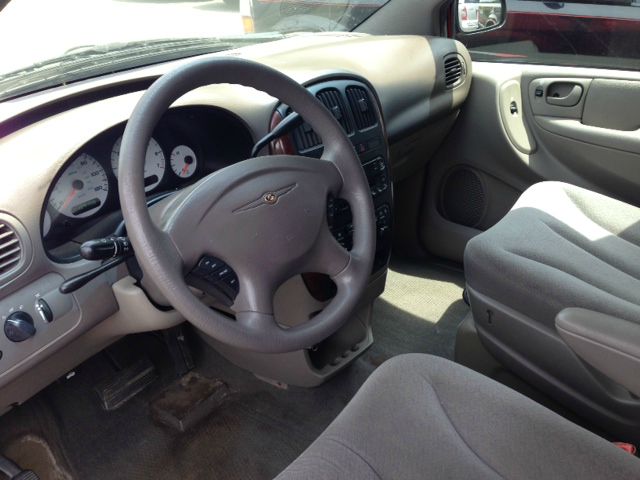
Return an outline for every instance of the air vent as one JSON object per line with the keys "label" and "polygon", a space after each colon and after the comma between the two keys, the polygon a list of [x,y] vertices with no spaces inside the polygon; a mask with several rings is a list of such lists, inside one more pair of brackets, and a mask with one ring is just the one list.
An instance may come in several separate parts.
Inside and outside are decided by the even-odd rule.
{"label": "air vent", "polygon": [[20,241],[15,230],[5,223],[0,223],[0,276],[10,272],[18,266],[22,257],[22,251]]}
{"label": "air vent", "polygon": [[320,138],[318,136],[313,130],[311,126],[308,123],[304,122],[301,126],[295,129],[293,133],[294,140],[299,151],[305,151],[315,147],[321,144]]}
{"label": "air vent", "polygon": [[444,62],[445,80],[445,84],[446,88],[450,89],[455,87],[461,84],[464,79],[464,69],[461,59],[456,55],[445,58]]}
{"label": "air vent", "polygon": [[350,104],[357,127],[360,131],[373,126],[377,123],[375,113],[371,99],[366,89],[353,86],[346,89],[346,94]]}
{"label": "air vent", "polygon": [[327,107],[334,117],[340,124],[345,132],[349,134],[352,131],[348,117],[346,115],[346,110],[339,91],[335,89],[325,89],[317,93],[317,98]]}

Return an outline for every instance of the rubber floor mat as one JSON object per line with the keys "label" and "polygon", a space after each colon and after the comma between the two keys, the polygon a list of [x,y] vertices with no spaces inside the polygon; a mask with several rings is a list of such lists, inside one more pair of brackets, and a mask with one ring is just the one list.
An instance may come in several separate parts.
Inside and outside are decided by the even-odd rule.
{"label": "rubber floor mat", "polygon": [[209,415],[223,404],[230,394],[228,386],[222,381],[218,379],[210,379],[195,372],[189,372],[154,398],[150,405],[153,418],[156,422],[172,428],[180,432],[184,432],[202,421]]}

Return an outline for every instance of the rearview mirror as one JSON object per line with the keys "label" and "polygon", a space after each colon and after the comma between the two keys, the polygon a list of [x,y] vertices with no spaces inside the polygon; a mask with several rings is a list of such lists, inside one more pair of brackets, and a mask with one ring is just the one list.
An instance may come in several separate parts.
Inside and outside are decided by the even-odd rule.
{"label": "rearview mirror", "polygon": [[456,8],[457,12],[457,22],[458,30],[464,33],[473,33],[496,28],[502,25],[506,16],[506,10],[504,2],[500,0],[457,0]]}

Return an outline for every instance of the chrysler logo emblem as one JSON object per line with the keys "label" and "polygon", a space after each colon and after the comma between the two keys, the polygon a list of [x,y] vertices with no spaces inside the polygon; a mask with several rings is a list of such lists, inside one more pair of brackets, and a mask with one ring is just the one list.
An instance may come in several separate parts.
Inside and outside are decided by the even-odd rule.
{"label": "chrysler logo emblem", "polygon": [[285,195],[289,193],[297,187],[297,184],[292,184],[273,191],[269,191],[264,193],[258,198],[244,205],[239,207],[232,212],[237,213],[242,212],[253,209],[259,207],[263,205],[274,205]]}
{"label": "chrysler logo emblem", "polygon": [[272,205],[276,203],[278,199],[278,197],[277,193],[273,192],[269,192],[264,195],[263,199],[266,204]]}

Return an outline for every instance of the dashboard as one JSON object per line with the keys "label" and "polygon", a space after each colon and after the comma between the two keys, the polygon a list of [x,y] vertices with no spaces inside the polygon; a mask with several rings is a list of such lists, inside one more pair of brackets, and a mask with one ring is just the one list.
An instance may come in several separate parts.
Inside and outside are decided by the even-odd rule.
{"label": "dashboard", "polygon": [[[124,334],[174,327],[184,319],[153,296],[155,292],[143,292],[124,265],[105,271],[72,294],[63,295],[58,288],[65,280],[95,270],[101,263],[80,258],[79,248],[83,241],[112,235],[123,226],[117,183],[119,144],[126,122],[143,93],[158,77],[191,60],[186,59],[131,70],[82,81],[0,103],[0,211],[0,321],[5,325],[0,334],[0,414],[26,399]],[[463,46],[452,39],[411,36],[373,36],[345,33],[300,36],[216,54],[241,56],[277,68],[308,88],[331,111],[349,135],[369,181],[378,229],[375,264],[366,298],[370,302],[382,292],[392,237],[392,215],[403,205],[394,205],[392,182],[408,174],[410,165],[424,166],[423,144],[436,144],[444,138],[470,90],[471,60]],[[240,85],[219,84],[196,89],[178,100],[157,125],[145,159],[145,186],[148,202],[183,189],[226,166],[248,158],[254,143],[270,132],[289,112],[288,107],[266,94]],[[323,147],[312,131],[304,125],[274,142],[259,154],[280,153],[319,156]],[[338,199],[329,199],[327,215],[332,232],[344,248],[350,249],[351,221],[349,207]],[[310,278],[304,280],[308,291],[315,299],[314,312],[325,298],[327,286]],[[30,323],[30,335],[17,341],[6,321],[13,318]],[[275,298],[283,312],[296,311],[301,302],[290,305]],[[445,67],[457,61],[456,70]]]}
{"label": "dashboard", "polygon": [[[42,234],[44,248],[51,259],[57,262],[72,262],[80,259],[80,244],[89,239],[105,237],[116,233],[122,221],[119,202],[117,181],[120,144],[125,125],[121,123],[97,135],[72,154],[65,164],[56,175],[48,193],[42,215]],[[226,166],[248,158],[253,144],[251,135],[243,122],[227,111],[215,108],[193,106],[171,109],[158,124],[147,149],[145,160],[145,191],[150,201],[190,185],[207,175]]]}

